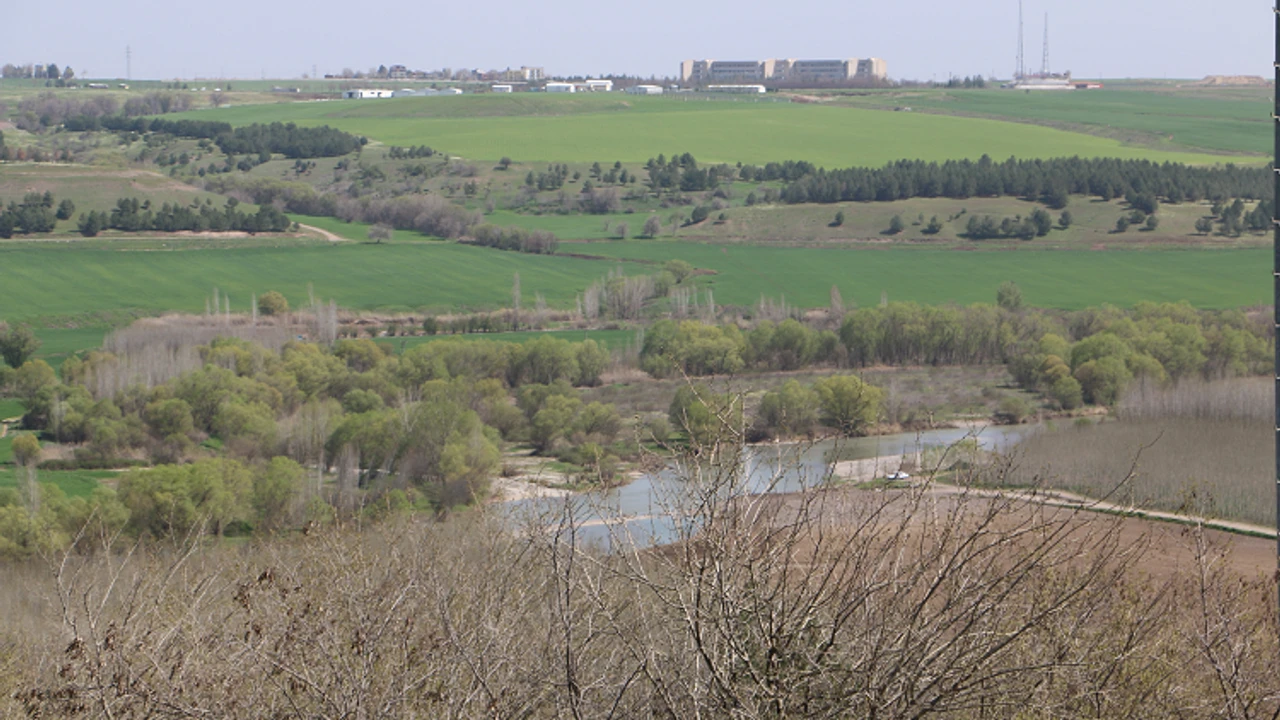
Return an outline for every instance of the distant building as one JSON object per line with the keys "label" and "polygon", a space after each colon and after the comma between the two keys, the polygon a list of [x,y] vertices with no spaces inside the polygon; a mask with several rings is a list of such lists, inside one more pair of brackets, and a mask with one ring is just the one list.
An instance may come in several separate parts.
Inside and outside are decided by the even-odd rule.
{"label": "distant building", "polygon": [[572,93],[576,92],[576,87],[573,83],[557,82],[550,82],[545,85],[544,91],[550,93]]}
{"label": "distant building", "polygon": [[635,95],[660,95],[664,92],[662,86],[652,85],[637,85],[626,88],[623,92]]}
{"label": "distant building", "polygon": [[709,92],[747,94],[762,94],[766,93],[766,89],[763,85],[755,84],[724,84],[720,85],[708,85],[705,89]]}
{"label": "distant building", "polygon": [[464,91],[458,88],[454,87],[448,87],[450,88],[445,88],[438,91],[434,94],[443,95],[459,95],[464,94]]}
{"label": "distant building", "polygon": [[858,59],[856,77],[861,78],[871,78],[883,80],[887,78],[887,67],[884,59],[874,58]]}
{"label": "distant building", "polygon": [[496,84],[491,86],[490,90],[494,93],[506,93],[508,94],[513,92],[513,86],[508,84]]}
{"label": "distant building", "polygon": [[380,89],[355,89],[344,91],[343,95],[344,99],[377,99],[393,97],[394,93],[390,90]]}
{"label": "distant building", "polygon": [[611,92],[613,87],[613,82],[610,80],[589,80],[579,84],[583,91],[592,92]]}
{"label": "distant building", "polygon": [[851,59],[825,60],[773,59],[738,61],[698,60],[686,60],[682,62],[680,75],[682,83],[692,85],[727,84],[747,82],[782,81],[804,83],[827,84],[845,82],[857,79],[884,79],[887,75],[885,60],[877,58]]}
{"label": "distant building", "polygon": [[421,93],[413,89],[406,88],[398,90],[392,92],[392,97],[410,97],[417,96]]}

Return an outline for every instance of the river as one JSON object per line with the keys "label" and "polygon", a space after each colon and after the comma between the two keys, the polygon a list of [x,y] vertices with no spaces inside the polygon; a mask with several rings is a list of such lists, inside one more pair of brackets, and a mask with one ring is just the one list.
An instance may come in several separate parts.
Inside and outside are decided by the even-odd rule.
{"label": "river", "polygon": [[[935,448],[945,448],[972,438],[984,450],[1005,451],[1040,428],[1039,424],[1014,426],[990,426],[972,429],[954,428],[798,444],[786,443],[752,445],[744,448],[743,461],[745,490],[752,493],[787,493],[822,484],[830,476],[834,463],[913,454]],[[578,527],[578,541],[611,543],[611,534],[624,532],[641,545],[668,542],[675,534],[672,516],[663,506],[681,493],[685,473],[673,466],[661,471],[644,474],[630,483],[616,488],[576,494],[567,498],[531,498],[504,503],[505,508],[517,521],[531,521],[544,526],[570,511]]]}

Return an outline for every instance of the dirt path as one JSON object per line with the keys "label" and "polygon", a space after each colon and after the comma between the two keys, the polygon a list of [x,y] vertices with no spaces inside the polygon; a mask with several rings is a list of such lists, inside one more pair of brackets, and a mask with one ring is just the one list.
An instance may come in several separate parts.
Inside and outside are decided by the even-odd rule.
{"label": "dirt path", "polygon": [[1031,491],[963,488],[956,486],[939,484],[934,491],[943,494],[966,494],[982,497],[1013,497],[1050,506],[1111,514],[1123,515],[1136,518],[1185,525],[1202,526],[1208,529],[1258,537],[1273,540],[1277,537],[1276,528],[1235,521],[1197,517],[1179,513],[1143,509],[1106,502],[1068,492],[1052,490]]}
{"label": "dirt path", "polygon": [[332,242],[346,242],[347,239],[328,231],[314,226],[303,224],[299,224],[300,228],[317,234]]}

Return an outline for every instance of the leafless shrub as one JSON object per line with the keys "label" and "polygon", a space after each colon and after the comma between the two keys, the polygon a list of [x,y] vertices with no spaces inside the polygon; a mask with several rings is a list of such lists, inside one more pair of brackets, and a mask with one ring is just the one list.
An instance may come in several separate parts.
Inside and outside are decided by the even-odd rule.
{"label": "leafless shrub", "polygon": [[[374,527],[338,526],[261,542],[246,553],[229,547],[139,546],[112,554],[67,555],[51,564],[50,590],[63,630],[21,647],[0,645],[0,668],[11,668],[16,699],[30,716],[85,717],[701,717],[780,718],[1269,717],[1280,710],[1275,581],[1242,578],[1225,565],[1213,538],[1195,527],[1188,532],[1193,571],[1156,584],[1137,579],[1148,538],[1127,519],[1041,504],[1029,495],[933,484],[883,491],[833,488],[825,471],[810,473],[787,449],[768,459],[742,446],[734,418],[722,417],[723,441],[677,457],[656,501],[652,526],[575,497],[531,511],[523,524],[508,513],[471,512],[440,522],[392,519]],[[762,494],[786,483],[794,493]],[[649,526],[666,544],[649,545]]]}
{"label": "leafless shrub", "polygon": [[1120,499],[1127,504],[1239,520],[1269,526],[1274,523],[1274,458],[1271,440],[1274,429],[1267,422],[1228,420],[1175,419],[1109,422],[1085,427],[1068,427],[1035,434],[1019,445],[1017,466],[1008,479],[1021,485],[1038,479],[1051,486],[1095,497],[1107,491],[1113,478],[1125,476],[1136,449],[1143,449],[1135,474]]}
{"label": "leafless shrub", "polygon": [[252,323],[249,316],[228,316],[214,314],[206,316],[174,315],[139,320],[126,328],[109,333],[103,341],[104,354],[96,356],[85,368],[83,383],[95,397],[111,397],[134,385],[154,387],[182,374],[200,369],[205,363],[197,348],[221,337],[234,337],[251,341],[276,352],[297,333],[298,329],[292,326],[290,317],[269,321],[264,318]]}
{"label": "leafless shrub", "polygon": [[1117,414],[1125,420],[1159,420],[1173,418],[1270,422],[1274,415],[1274,394],[1273,381],[1267,378],[1243,378],[1213,381],[1185,380],[1173,386],[1163,386],[1144,377],[1131,385],[1118,403]]}

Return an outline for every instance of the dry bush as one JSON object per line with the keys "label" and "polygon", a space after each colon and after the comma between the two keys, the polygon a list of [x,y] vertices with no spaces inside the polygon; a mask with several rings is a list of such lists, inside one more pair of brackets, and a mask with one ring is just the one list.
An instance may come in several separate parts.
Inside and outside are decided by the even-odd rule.
{"label": "dry bush", "polygon": [[70,556],[50,567],[62,628],[22,647],[0,645],[0,666],[28,714],[46,717],[545,717],[784,718],[1266,717],[1280,710],[1274,579],[1248,581],[1229,572],[1203,534],[1191,532],[1197,572],[1158,585],[1136,580],[1146,538],[1123,532],[1130,520],[1040,505],[1019,497],[931,486],[880,492],[823,489],[824,477],[810,477],[808,489],[782,496],[757,494],[782,483],[795,462],[782,459],[771,473],[746,472],[743,446],[733,441],[678,462],[654,515],[668,543],[657,547],[632,541],[644,524],[614,515],[601,524],[581,497],[546,506],[522,525],[506,513],[473,512],[441,522],[414,519],[318,530],[306,536],[260,541],[250,548],[152,548],[131,553]]}
{"label": "dry bush", "polygon": [[1126,477],[1137,455],[1134,475],[1114,501],[1140,507],[1193,513],[1199,516],[1232,519],[1268,526],[1275,524],[1273,430],[1269,423],[1221,420],[1175,419],[1109,422],[1081,427],[1068,427],[1034,434],[1018,445],[1016,467],[1006,480],[1019,485],[1043,484],[1093,497],[1103,497],[1115,488],[1116,479]]}
{"label": "dry bush", "polygon": [[1274,416],[1274,382],[1268,378],[1251,377],[1208,382],[1190,379],[1168,388],[1143,378],[1126,391],[1117,406],[1117,414],[1125,420],[1155,420],[1171,418],[1253,421],[1270,423]]}

